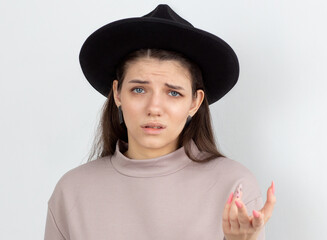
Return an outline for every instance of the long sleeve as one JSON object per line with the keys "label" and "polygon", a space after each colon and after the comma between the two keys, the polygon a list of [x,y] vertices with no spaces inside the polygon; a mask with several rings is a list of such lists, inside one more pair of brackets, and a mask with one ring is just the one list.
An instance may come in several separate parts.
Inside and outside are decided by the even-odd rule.
{"label": "long sleeve", "polygon": [[47,217],[46,219],[45,234],[44,239],[47,240],[65,240],[65,239],[60,231],[57,226],[56,221],[51,211],[50,207],[48,207]]}

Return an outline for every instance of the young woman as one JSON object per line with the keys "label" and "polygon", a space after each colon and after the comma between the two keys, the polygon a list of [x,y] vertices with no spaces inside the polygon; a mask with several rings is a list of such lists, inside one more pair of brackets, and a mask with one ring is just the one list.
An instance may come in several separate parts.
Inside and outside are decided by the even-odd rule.
{"label": "young woman", "polygon": [[249,170],[240,164],[226,157],[217,150],[210,121],[209,105],[224,96],[237,82],[239,71],[237,57],[231,48],[218,37],[199,29],[195,28],[166,5],[159,5],[154,11],[140,18],[123,19],[106,25],[92,34],[83,45],[80,56],[81,65],[86,78],[96,90],[107,97],[100,125],[100,136],[94,148],[89,160],[98,152],[94,160],[69,171],[59,180],[48,203],[48,212],[45,233],[45,240],[58,239],[109,239],[113,240],[132,239],[204,239],[249,240],[264,239],[264,226],[272,213],[275,201],[273,182],[268,189],[266,202],[263,207],[262,197],[255,178]]}

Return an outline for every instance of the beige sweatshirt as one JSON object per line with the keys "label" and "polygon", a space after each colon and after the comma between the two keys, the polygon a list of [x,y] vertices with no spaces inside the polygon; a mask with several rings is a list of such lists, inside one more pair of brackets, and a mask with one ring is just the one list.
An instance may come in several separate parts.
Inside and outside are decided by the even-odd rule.
{"label": "beige sweatshirt", "polygon": [[[256,179],[250,171],[238,162],[222,157],[218,158],[206,163],[198,163],[189,159],[185,153],[183,147],[169,154],[157,158],[140,160],[130,159],[121,154],[128,148],[126,142],[121,145],[117,141],[115,154],[92,161],[79,166],[65,173],[58,182],[48,202],[48,210],[45,229],[45,240],[65,239],[76,240],[195,240],[203,239],[208,240],[220,240],[224,238],[222,228],[222,213],[229,194],[234,191],[241,182],[243,193],[242,199],[251,215],[253,209],[260,210],[263,204],[261,194]],[[196,155],[200,153],[194,142],[192,142],[192,152]],[[265,235],[263,229],[258,240],[263,240]]]}

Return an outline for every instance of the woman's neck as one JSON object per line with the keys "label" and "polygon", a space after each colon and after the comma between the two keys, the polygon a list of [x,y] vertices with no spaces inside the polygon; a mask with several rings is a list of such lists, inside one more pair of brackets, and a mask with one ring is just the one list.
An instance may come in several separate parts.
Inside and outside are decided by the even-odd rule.
{"label": "woman's neck", "polygon": [[178,146],[177,147],[177,142],[173,142],[173,143],[168,144],[159,148],[153,147],[140,146],[137,144],[133,144],[129,143],[128,146],[128,150],[122,154],[127,157],[127,158],[140,160],[145,159],[150,159],[160,157],[168,154],[177,150]]}

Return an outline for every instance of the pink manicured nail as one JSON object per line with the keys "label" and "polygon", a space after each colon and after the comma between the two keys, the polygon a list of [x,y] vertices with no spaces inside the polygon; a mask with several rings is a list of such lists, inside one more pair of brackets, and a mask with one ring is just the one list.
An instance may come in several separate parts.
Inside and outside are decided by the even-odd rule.
{"label": "pink manicured nail", "polygon": [[240,198],[240,194],[242,190],[242,184],[239,184],[239,185],[236,190],[236,194],[235,192],[236,195],[236,198]]}
{"label": "pink manicured nail", "polygon": [[253,216],[257,218],[261,217],[260,216],[260,214],[254,210],[253,211]]}
{"label": "pink manicured nail", "polygon": [[275,185],[273,180],[271,185],[273,194],[275,194]]}
{"label": "pink manicured nail", "polygon": [[232,202],[233,194],[232,192],[229,196],[227,203],[230,204]]}
{"label": "pink manicured nail", "polygon": [[235,203],[236,204],[238,208],[242,208],[242,204],[236,200]]}

